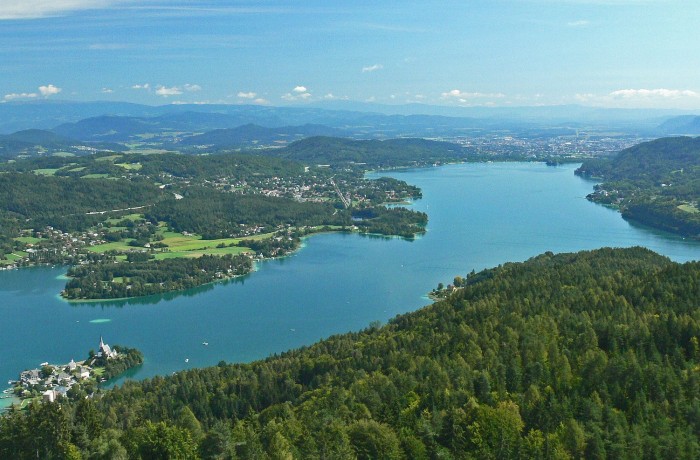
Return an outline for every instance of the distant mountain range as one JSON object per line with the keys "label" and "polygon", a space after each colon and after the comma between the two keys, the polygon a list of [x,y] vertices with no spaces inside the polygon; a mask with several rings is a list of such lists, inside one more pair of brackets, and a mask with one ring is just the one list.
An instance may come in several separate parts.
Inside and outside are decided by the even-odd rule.
{"label": "distant mountain range", "polygon": [[[26,129],[49,129],[91,118],[118,117],[135,118],[166,131],[200,133],[217,129],[229,129],[250,123],[269,128],[313,124],[351,131],[357,134],[368,133],[377,136],[392,137],[454,133],[454,130],[492,129],[528,130],[534,127],[549,128],[556,126],[574,129],[589,127],[605,127],[634,133],[656,131],[666,121],[684,113],[680,111],[594,108],[573,105],[530,107],[453,107],[416,104],[388,105],[342,101],[331,101],[314,106],[280,107],[248,105],[210,105],[192,104],[153,106],[116,102],[31,101],[0,103],[0,133],[9,133]],[[68,132],[68,126],[62,126],[56,133]],[[93,135],[109,133],[109,131],[94,131]],[[99,140],[110,139],[108,134]]]}
{"label": "distant mountain range", "polygon": [[124,146],[118,144],[106,143],[89,143],[83,142],[63,136],[47,130],[31,129],[19,131],[8,135],[0,135],[0,158],[10,159],[19,156],[51,155],[60,152],[64,152],[78,155],[92,153],[98,150],[109,150],[120,151],[125,150]]}
{"label": "distant mountain range", "polygon": [[21,155],[42,155],[62,151],[77,154],[97,150],[125,150],[124,143],[142,143],[148,147],[175,150],[220,149],[285,146],[301,139],[318,136],[357,139],[428,138],[438,139],[458,136],[509,135],[535,138],[577,134],[581,131],[616,132],[650,137],[674,134],[700,134],[700,115],[677,115],[674,111],[605,109],[572,106],[503,108],[425,106],[421,105],[387,106],[336,101],[331,105],[320,107],[277,107],[246,105],[177,105],[149,106],[125,103],[99,102],[84,103],[52,101],[0,103],[0,134],[16,127],[14,134],[0,135],[0,157],[9,158]]}
{"label": "distant mountain range", "polygon": [[309,124],[298,126],[289,126],[277,128],[269,128],[253,124],[248,124],[234,128],[214,130],[203,134],[183,138],[177,145],[182,146],[196,146],[200,145],[219,148],[277,144],[281,146],[305,138],[313,136],[329,136],[344,137],[348,135],[346,131],[321,125]]}
{"label": "distant mountain range", "polygon": [[666,121],[659,126],[659,130],[665,134],[686,135],[696,135],[700,134],[700,116],[690,115],[674,117]]}

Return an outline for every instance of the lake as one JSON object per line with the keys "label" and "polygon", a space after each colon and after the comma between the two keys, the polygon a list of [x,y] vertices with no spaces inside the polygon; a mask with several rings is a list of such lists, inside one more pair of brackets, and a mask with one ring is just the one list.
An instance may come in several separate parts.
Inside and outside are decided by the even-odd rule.
{"label": "lake", "polygon": [[373,321],[382,321],[431,303],[425,295],[440,282],[448,284],[457,276],[510,261],[521,261],[546,251],[565,252],[609,246],[619,247],[644,246],[678,261],[700,259],[700,244],[626,222],[616,211],[588,202],[584,197],[593,190],[593,182],[574,176],[575,165],[551,167],[535,163],[489,163],[456,165],[382,173],[421,187],[425,196],[411,207],[428,213],[430,219],[425,236],[412,240],[331,233],[311,236],[294,256],[258,263],[257,271],[239,280],[202,287],[185,293],[119,302],[70,304],[57,297],[63,286],[65,269],[41,267],[0,272],[0,388],[24,369],[37,367],[41,362],[62,363],[85,358],[89,349],[96,349],[101,335],[110,345],[121,344],[142,350],[146,363],[130,376],[139,379],[189,368],[214,365],[221,361],[250,361],[314,342],[333,334],[362,329]]}

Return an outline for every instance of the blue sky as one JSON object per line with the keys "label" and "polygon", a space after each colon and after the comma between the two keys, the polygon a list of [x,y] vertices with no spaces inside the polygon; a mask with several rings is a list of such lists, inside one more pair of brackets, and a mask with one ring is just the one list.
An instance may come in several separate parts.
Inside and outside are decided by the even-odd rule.
{"label": "blue sky", "polygon": [[420,1],[322,1],[44,0],[0,0],[0,102],[49,98],[71,100],[114,100],[153,104],[186,102],[296,105],[343,99],[391,104],[419,103],[456,106],[518,106],[572,104],[611,107],[639,107],[700,109],[700,2],[693,0],[471,0],[434,2]]}

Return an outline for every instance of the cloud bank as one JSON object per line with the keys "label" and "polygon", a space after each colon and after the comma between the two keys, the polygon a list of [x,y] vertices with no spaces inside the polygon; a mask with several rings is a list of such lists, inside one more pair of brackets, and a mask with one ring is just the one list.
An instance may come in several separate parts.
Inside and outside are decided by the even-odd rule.
{"label": "cloud bank", "polygon": [[123,0],[2,0],[0,3],[0,20],[8,20],[31,19],[54,16],[59,16],[73,11],[104,8],[117,3]]}
{"label": "cloud bank", "polygon": [[501,93],[492,93],[470,92],[465,92],[458,89],[454,89],[448,92],[443,92],[441,95],[441,99],[446,100],[450,100],[455,101],[461,103],[468,103],[472,102],[476,99],[500,99],[505,97],[505,94]]}
{"label": "cloud bank", "polygon": [[53,95],[60,93],[63,89],[51,84],[39,86],[38,88],[38,92],[33,92],[29,93],[25,92],[19,93],[11,93],[4,95],[3,100],[7,102],[10,101],[19,100],[34,99],[43,96],[45,99]]}

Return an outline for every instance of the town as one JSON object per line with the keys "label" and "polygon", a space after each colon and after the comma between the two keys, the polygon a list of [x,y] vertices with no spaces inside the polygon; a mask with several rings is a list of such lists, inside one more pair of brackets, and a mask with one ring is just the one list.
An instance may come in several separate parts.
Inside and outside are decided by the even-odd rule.
{"label": "town", "polygon": [[40,368],[26,370],[21,372],[18,380],[7,382],[12,387],[4,390],[3,394],[7,397],[13,395],[23,400],[40,400],[51,403],[62,397],[74,399],[81,397],[89,397],[93,395],[100,384],[121,373],[125,370],[141,363],[142,359],[139,351],[117,347],[111,348],[101,336],[97,352],[91,350],[87,359],[79,361],[72,360],[66,364],[51,364],[47,362],[41,363]]}

